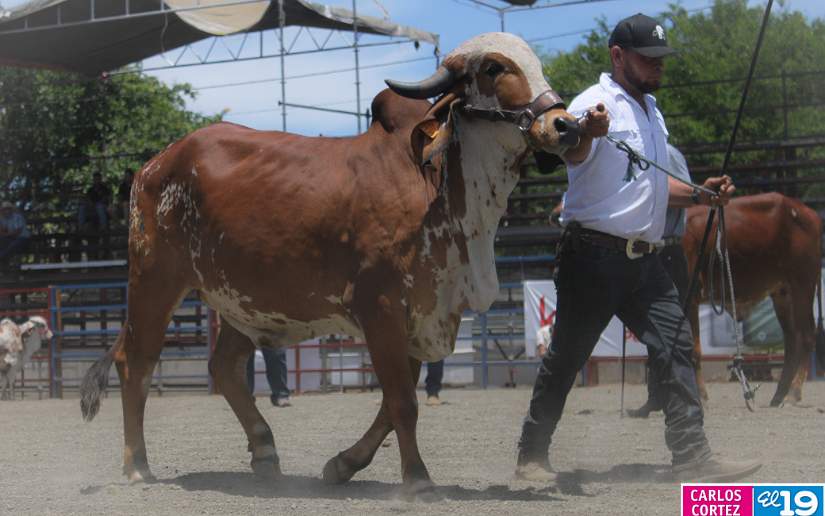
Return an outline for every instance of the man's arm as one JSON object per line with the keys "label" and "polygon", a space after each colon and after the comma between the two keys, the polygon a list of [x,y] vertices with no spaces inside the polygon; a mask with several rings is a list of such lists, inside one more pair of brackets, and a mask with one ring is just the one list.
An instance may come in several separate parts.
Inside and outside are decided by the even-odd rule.
{"label": "man's arm", "polygon": [[711,177],[706,180],[703,186],[708,189],[718,192],[714,197],[703,191],[697,189],[695,194],[694,188],[678,181],[668,176],[669,198],[669,206],[679,208],[689,207],[695,205],[705,205],[709,206],[726,205],[729,201],[735,191],[735,187],[730,177],[726,175],[719,177]]}
{"label": "man's arm", "polygon": [[569,164],[578,164],[584,161],[590,153],[594,138],[606,136],[609,126],[609,117],[604,105],[600,102],[596,107],[589,110],[583,119],[579,121],[581,132],[580,139],[578,145],[567,150],[564,156],[565,161]]}

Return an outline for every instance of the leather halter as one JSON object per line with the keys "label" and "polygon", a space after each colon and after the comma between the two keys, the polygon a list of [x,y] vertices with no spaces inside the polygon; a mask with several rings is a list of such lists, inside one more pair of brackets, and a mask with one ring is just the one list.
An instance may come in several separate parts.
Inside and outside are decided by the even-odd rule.
{"label": "leather halter", "polygon": [[511,110],[492,108],[482,108],[469,105],[465,105],[461,108],[463,112],[469,115],[495,122],[509,122],[514,124],[524,133],[528,132],[537,118],[547,111],[556,108],[564,108],[565,105],[560,97],[551,88],[540,94],[530,103],[524,106],[519,109]]}

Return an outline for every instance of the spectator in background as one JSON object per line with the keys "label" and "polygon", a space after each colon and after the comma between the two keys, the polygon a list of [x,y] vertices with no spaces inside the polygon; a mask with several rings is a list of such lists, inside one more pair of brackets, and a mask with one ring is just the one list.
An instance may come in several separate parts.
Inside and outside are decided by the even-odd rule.
{"label": "spectator in background", "polygon": [[442,389],[442,384],[444,369],[444,361],[443,359],[438,362],[427,362],[427,375],[425,381],[425,388],[427,395],[426,405],[431,406],[438,406],[442,404],[442,402],[439,397],[440,390]]}
{"label": "spectator in background", "polygon": [[101,232],[105,232],[108,228],[109,205],[111,200],[111,190],[103,181],[101,172],[95,172],[93,175],[93,182],[86,192],[84,202],[81,204],[79,214],[79,222],[81,229],[87,228],[89,211],[93,213],[95,218],[94,223],[95,227]]}
{"label": "spectator in background", "polygon": [[536,352],[536,356],[540,358],[543,357],[550,345],[552,338],[552,324],[546,324],[541,326],[537,332]]}
{"label": "spectator in background", "polygon": [[[270,348],[262,347],[260,350],[263,356],[265,367],[266,377],[270,387],[271,393],[270,399],[273,406],[282,408],[292,406],[289,398],[290,392],[288,386],[286,348]],[[248,360],[247,367],[247,380],[250,391],[254,399],[255,388],[254,386],[255,372],[255,359],[256,353],[253,352]]]}
{"label": "spectator in background", "polygon": [[0,205],[0,260],[7,262],[8,258],[24,246],[30,236],[30,232],[26,226],[26,220],[22,213],[18,210],[14,204],[8,201],[3,201]]}
{"label": "spectator in background", "polygon": [[118,187],[117,196],[117,208],[119,211],[118,216],[124,221],[128,223],[129,211],[129,206],[131,190],[134,178],[134,173],[132,169],[127,169]]}

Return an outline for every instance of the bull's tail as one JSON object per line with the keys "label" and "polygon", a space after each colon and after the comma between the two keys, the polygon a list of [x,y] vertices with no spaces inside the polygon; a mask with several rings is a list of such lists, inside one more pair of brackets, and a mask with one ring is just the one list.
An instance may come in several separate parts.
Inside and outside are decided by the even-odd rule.
{"label": "bull's tail", "polygon": [[120,341],[120,338],[117,343],[90,367],[83,379],[80,386],[80,393],[81,397],[80,401],[82,416],[85,421],[91,421],[99,411],[101,394],[106,390],[108,383],[110,369],[114,360],[114,353]]}

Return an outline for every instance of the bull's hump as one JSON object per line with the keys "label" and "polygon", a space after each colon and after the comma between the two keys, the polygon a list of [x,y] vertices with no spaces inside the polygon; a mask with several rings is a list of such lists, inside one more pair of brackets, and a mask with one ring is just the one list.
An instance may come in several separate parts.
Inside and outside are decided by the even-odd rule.
{"label": "bull's hump", "polygon": [[373,116],[373,123],[379,123],[387,133],[391,133],[401,129],[411,129],[422,120],[431,104],[424,100],[416,100],[403,97],[386,88],[373,99],[371,109]]}

